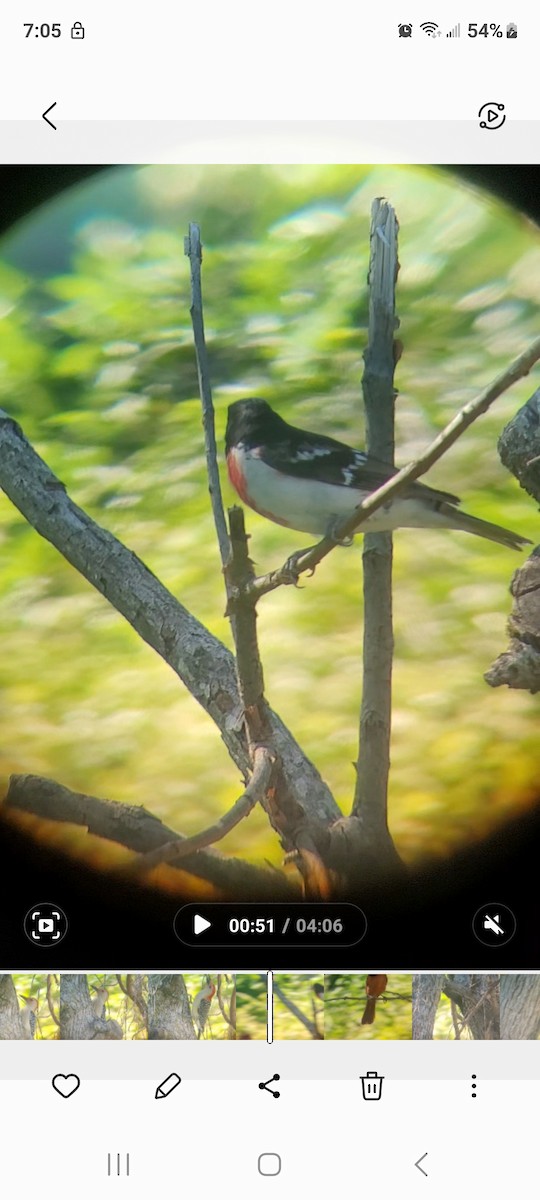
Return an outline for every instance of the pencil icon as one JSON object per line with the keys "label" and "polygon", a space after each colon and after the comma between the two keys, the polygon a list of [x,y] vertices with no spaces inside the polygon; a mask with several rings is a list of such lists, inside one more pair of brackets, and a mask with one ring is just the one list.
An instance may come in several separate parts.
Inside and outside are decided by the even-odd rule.
{"label": "pencil icon", "polygon": [[178,1074],[173,1072],[168,1076],[157,1086],[155,1094],[156,1099],[166,1098],[181,1082],[181,1078]]}

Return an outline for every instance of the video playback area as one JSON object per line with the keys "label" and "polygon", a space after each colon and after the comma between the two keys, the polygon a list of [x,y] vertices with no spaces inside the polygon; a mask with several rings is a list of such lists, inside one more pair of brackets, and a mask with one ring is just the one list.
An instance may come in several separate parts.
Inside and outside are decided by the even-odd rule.
{"label": "video playback area", "polygon": [[[449,961],[500,971],[538,966],[535,894],[539,839],[538,779],[540,410],[538,325],[540,254],[533,167],[528,201],[519,169],[500,167],[490,176],[468,168],[354,165],[90,168],[76,180],[64,168],[2,169],[3,193],[20,200],[0,241],[0,529],[5,565],[0,584],[0,682],[5,705],[0,854],[20,884],[3,919],[3,959],[40,969],[53,949],[24,929],[25,915],[47,907],[63,916],[55,964],[127,961],[205,967],[213,946],[225,946],[233,968],[272,965],[350,967],[362,959],[437,970]],[[270,938],[268,906],[288,908],[296,921],[278,943]],[[181,915],[190,904],[211,927],[189,938]],[[357,918],[331,923],[356,905]]]}

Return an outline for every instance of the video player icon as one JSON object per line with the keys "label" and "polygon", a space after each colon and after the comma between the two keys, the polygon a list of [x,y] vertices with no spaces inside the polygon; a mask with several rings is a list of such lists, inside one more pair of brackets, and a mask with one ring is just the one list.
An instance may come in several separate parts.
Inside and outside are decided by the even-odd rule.
{"label": "video player icon", "polygon": [[56,905],[44,902],[29,910],[26,914],[24,921],[24,930],[30,941],[43,947],[50,947],[56,945],[66,934],[68,927],[67,917],[63,910]]}
{"label": "video player icon", "polygon": [[501,128],[506,119],[505,109],[505,105],[497,102],[490,102],[481,106],[478,115],[480,123],[480,128],[492,130]]}

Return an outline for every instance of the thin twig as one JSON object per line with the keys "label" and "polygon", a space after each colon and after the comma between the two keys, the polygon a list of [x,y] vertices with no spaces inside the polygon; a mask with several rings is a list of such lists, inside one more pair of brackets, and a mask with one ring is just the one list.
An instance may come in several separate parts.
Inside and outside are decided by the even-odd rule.
{"label": "thin twig", "polygon": [[227,600],[227,612],[230,618],[236,653],[236,669],[252,767],[254,747],[264,744],[272,748],[275,767],[267,782],[266,790],[258,797],[267,814],[274,829],[279,833],[285,850],[298,849],[297,867],[302,871],[307,894],[322,898],[328,894],[329,879],[309,829],[305,811],[299,805],[294,790],[288,786],[281,771],[268,716],[268,707],[264,694],[264,680],[257,634],[255,605],[248,599],[250,586],[255,576],[249,554],[242,510],[236,506],[229,510],[230,539],[226,529],[219,479],[212,398],[205,339],[202,302],[200,229],[196,224],[190,224],[185,246],[191,264],[192,296],[191,308],[205,436],[208,477],[214,517],[224,571]]}
{"label": "thin twig", "polygon": [[335,540],[325,537],[315,546],[307,549],[304,556],[298,559],[292,573],[289,562],[264,576],[257,577],[249,587],[250,595],[255,599],[284,585],[296,584],[300,574],[308,571],[313,572],[317,565],[336,547],[337,543],[345,540],[359,530],[362,524],[384,504],[402,494],[409,484],[428,471],[472,424],[506,391],[520,379],[527,375],[540,358],[540,336],[504,371],[473,400],[463,407],[418,457],[377,489],[356,508],[349,518],[336,527]]}
{"label": "thin twig", "polygon": [[185,857],[211,845],[220,840],[234,828],[253,808],[265,795],[270,782],[275,757],[265,746],[256,747],[253,754],[253,774],[245,790],[229,810],[208,828],[182,841],[175,839],[151,852],[140,856],[135,864],[137,870],[147,871],[160,864],[176,862]]}
{"label": "thin twig", "polygon": [[201,273],[202,251],[200,228],[196,223],[190,223],[188,236],[184,239],[184,250],[190,261],[191,277],[191,306],[190,310],[193,329],[198,376],[202,408],[209,490],[222,564],[224,568],[229,560],[230,546],[223,503],[217,458],[214,411],[204,327]]}
{"label": "thin twig", "polygon": [[[254,574],[248,554],[242,511],[236,508],[230,510],[231,536],[227,530],[220,485],[213,405],[204,327],[201,272],[202,251],[199,225],[190,222],[188,235],[185,240],[185,252],[190,258],[192,298],[191,310],[204,429],[208,478],[213,514],[224,573],[227,598],[227,611],[230,619],[236,653],[235,665],[248,742],[250,762],[255,777],[254,747],[270,740],[270,729],[263,691],[263,676],[256,629],[255,608],[242,600],[246,586]],[[231,829],[254,805],[245,800],[248,790],[226,817],[232,820]],[[211,841],[222,835],[219,822],[195,838],[198,847],[210,844],[204,840],[211,833]],[[235,581],[240,598],[237,604],[231,603],[231,580]],[[264,802],[270,781],[269,772],[266,790],[256,797]],[[172,846],[165,853],[172,853]]]}
{"label": "thin twig", "polygon": [[[387,801],[390,754],[393,645],[392,594],[392,534],[388,532],[366,534],[363,549],[363,592],[364,600],[363,679],[353,813],[360,817],[371,840],[388,837]],[[398,324],[395,309],[395,289],[398,271],[398,224],[394,210],[385,200],[374,200],[371,216],[369,286],[369,331],[363,380],[364,403],[366,414],[366,453],[390,464],[394,463],[394,373],[395,363],[394,336]]]}

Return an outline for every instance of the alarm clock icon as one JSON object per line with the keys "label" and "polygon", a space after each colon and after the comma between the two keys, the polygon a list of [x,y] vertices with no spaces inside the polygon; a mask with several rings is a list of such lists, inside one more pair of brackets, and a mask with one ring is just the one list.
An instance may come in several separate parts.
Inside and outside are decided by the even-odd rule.
{"label": "alarm clock icon", "polygon": [[412,24],[399,24],[398,29],[399,37],[412,37]]}

